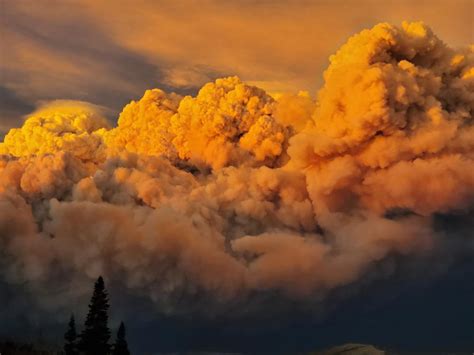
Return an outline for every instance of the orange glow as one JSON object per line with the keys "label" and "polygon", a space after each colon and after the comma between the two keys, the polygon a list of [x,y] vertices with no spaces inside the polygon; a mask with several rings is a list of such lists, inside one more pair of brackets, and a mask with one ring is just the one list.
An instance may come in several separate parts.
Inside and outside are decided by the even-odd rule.
{"label": "orange glow", "polygon": [[[324,75],[325,82],[316,99],[305,92],[272,94],[230,76],[205,84],[195,97],[167,93],[159,89],[147,90],[141,99],[125,106],[115,127],[110,127],[97,107],[77,102],[54,102],[31,114],[21,128],[11,130],[0,145],[0,230],[7,230],[15,257],[28,265],[17,269],[24,280],[47,280],[50,266],[60,263],[89,277],[105,272],[116,273],[131,288],[157,302],[182,290],[192,293],[202,289],[225,301],[258,290],[278,290],[291,297],[303,297],[359,280],[372,265],[391,254],[415,254],[430,250],[435,232],[431,218],[435,214],[472,208],[474,193],[474,47],[457,50],[448,47],[422,22],[413,22],[398,27],[383,22],[350,38],[333,57]],[[386,216],[398,210],[411,211],[392,219]]]}

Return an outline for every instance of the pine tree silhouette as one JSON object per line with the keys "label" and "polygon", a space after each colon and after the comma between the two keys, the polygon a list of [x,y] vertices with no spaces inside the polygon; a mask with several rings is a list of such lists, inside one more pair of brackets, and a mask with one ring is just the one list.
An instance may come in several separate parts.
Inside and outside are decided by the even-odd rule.
{"label": "pine tree silhouette", "polygon": [[108,327],[108,317],[109,301],[103,278],[100,276],[95,283],[93,294],[89,306],[89,311],[80,337],[79,350],[87,355],[105,355],[110,353],[111,347],[109,343],[110,335],[110,330]]}
{"label": "pine tree silhouette", "polygon": [[77,343],[77,335],[76,331],[74,315],[72,314],[70,318],[70,320],[68,324],[68,328],[64,336],[65,341],[64,348],[65,355],[76,355],[78,354]]}
{"label": "pine tree silhouette", "polygon": [[125,327],[123,322],[121,322],[120,326],[117,333],[117,337],[114,346],[113,355],[130,355],[130,353],[126,339],[126,332]]}

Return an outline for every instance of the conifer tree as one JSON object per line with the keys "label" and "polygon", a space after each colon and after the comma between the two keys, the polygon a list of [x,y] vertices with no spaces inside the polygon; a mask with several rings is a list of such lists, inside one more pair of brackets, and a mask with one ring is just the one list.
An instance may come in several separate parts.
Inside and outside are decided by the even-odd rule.
{"label": "conifer tree", "polygon": [[76,355],[78,354],[77,343],[77,335],[76,331],[74,315],[72,314],[69,321],[68,326],[68,328],[64,336],[65,341],[64,348],[65,355]]}
{"label": "conifer tree", "polygon": [[108,317],[109,301],[103,278],[100,276],[95,283],[93,294],[89,305],[89,309],[82,333],[79,345],[79,350],[87,355],[105,355],[110,353],[111,347],[109,343],[110,335],[110,330],[108,327]]}
{"label": "conifer tree", "polygon": [[130,353],[126,339],[126,332],[125,327],[123,322],[121,322],[120,326],[117,333],[117,337],[114,346],[113,355],[130,355]]}

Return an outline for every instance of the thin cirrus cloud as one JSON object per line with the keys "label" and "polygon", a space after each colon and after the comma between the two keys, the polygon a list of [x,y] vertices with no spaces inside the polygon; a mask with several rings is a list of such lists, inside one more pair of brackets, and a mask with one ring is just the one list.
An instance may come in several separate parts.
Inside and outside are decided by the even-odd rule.
{"label": "thin cirrus cloud", "polygon": [[2,97],[0,108],[1,132],[18,124],[19,118],[39,101],[59,99],[70,99],[88,101],[110,108],[114,118],[124,104],[140,96],[145,89],[156,87],[186,94],[194,91],[204,83],[220,76],[237,75],[247,82],[261,86],[271,92],[309,90],[313,95],[322,84],[322,73],[328,62],[328,58],[352,34],[382,21],[400,24],[402,20],[422,20],[429,24],[439,36],[455,46],[473,42],[471,0],[418,2],[398,1],[385,2],[371,1],[261,2],[249,1],[233,2],[199,1],[158,2],[152,1],[118,1],[114,2],[85,0],[63,1],[53,0],[38,2],[27,0],[6,0],[2,2],[1,28],[1,50],[0,72],[2,85],[10,94]]}

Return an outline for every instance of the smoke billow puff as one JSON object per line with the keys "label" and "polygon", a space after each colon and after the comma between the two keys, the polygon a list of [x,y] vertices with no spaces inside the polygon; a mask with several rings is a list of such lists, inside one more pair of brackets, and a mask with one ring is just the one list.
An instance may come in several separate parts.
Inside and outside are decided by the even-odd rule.
{"label": "smoke billow puff", "polygon": [[[470,211],[474,200],[474,48],[455,51],[444,44],[423,23],[404,23],[401,28],[382,23],[351,38],[331,59],[317,102],[305,95],[283,95],[276,98],[231,76],[205,85],[195,97],[166,93],[158,89],[148,90],[141,100],[129,103],[120,115],[117,127],[111,129],[98,111],[83,105],[52,105],[32,114],[20,129],[12,129],[0,146],[0,216],[1,280],[36,292],[38,305],[47,309],[68,307],[57,299],[82,299],[92,279],[101,274],[128,289],[130,293],[151,299],[161,311],[173,311],[188,296],[204,293],[218,305],[259,292],[275,291],[300,301],[357,281],[377,263],[390,255],[415,255],[436,249],[432,218],[434,214]],[[56,292],[43,293],[45,287]]]}
{"label": "smoke billow puff", "polygon": [[229,165],[239,165],[246,164],[259,165],[273,162],[282,154],[289,135],[286,127],[278,122],[274,115],[275,101],[261,89],[244,84],[235,76],[204,85],[195,98],[188,96],[183,98],[175,94],[167,94],[160,90],[148,90],[140,101],[131,103],[125,107],[118,121],[118,127],[110,131],[106,136],[107,145],[118,150],[125,149],[143,155],[160,155],[172,160],[179,159],[201,167],[207,166],[219,168]]}

